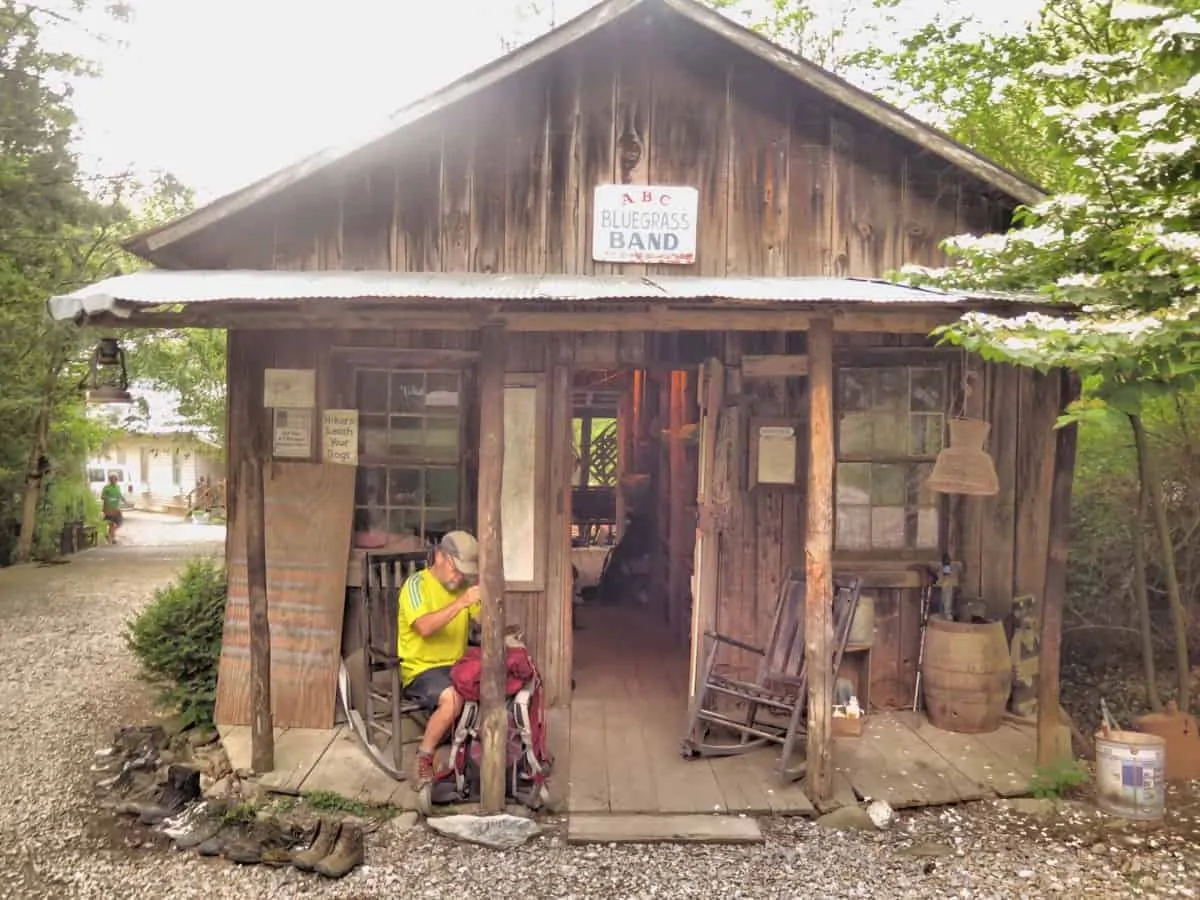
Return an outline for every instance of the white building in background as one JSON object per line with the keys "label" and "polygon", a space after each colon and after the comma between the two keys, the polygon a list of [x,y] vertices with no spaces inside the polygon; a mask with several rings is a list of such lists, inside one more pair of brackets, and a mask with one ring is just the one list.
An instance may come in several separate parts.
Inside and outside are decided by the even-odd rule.
{"label": "white building in background", "polygon": [[203,478],[213,486],[225,480],[225,466],[223,450],[219,437],[206,428],[199,428],[179,416],[179,394],[135,384],[129,388],[135,399],[131,407],[97,407],[90,414],[120,429],[89,463],[89,467],[116,465],[126,469],[132,483],[135,509],[185,512],[189,506],[189,496]]}

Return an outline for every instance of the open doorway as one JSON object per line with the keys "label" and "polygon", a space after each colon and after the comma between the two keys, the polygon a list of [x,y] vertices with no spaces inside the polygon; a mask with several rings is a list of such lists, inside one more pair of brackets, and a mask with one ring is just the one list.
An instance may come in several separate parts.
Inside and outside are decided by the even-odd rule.
{"label": "open doorway", "polygon": [[631,655],[635,647],[653,657],[657,678],[663,666],[679,670],[669,679],[682,702],[686,701],[698,463],[698,417],[696,373],[683,370],[626,369],[576,372],[573,387],[572,432],[575,463],[572,481],[572,557],[577,583],[575,599],[575,662],[576,694],[592,695],[597,683],[612,683],[613,668],[635,669]]}

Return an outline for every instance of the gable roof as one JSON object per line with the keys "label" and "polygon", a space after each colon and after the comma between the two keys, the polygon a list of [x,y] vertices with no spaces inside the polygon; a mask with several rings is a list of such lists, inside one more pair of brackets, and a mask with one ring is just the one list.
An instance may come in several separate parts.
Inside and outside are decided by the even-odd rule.
{"label": "gable roof", "polygon": [[694,0],[604,0],[591,9],[533,41],[455,81],[444,88],[398,110],[381,127],[351,143],[318,152],[173,221],[135,235],[123,244],[128,251],[151,260],[162,249],[250,208],[380,140],[385,139],[454,104],[487,89],[608,26],[635,10],[667,9],[718,36],[840,104],[951,163],[1020,202],[1032,205],[1046,198],[1043,189],[894,106],[768,40]]}

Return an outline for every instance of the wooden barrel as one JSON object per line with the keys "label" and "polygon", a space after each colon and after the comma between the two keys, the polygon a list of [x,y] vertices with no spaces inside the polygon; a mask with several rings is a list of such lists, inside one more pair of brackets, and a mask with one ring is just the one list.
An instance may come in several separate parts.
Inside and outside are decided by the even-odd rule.
{"label": "wooden barrel", "polygon": [[928,622],[922,674],[922,684],[927,712],[931,723],[941,730],[964,733],[985,733],[999,729],[1008,701],[1012,683],[1012,666],[1004,628],[1001,622],[982,624],[959,623],[931,617]]}

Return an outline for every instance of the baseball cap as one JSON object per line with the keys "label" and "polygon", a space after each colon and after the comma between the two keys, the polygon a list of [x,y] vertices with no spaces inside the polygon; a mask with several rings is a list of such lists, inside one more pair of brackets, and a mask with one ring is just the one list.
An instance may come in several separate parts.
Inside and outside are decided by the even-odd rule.
{"label": "baseball cap", "polygon": [[439,543],[439,549],[452,560],[456,569],[463,575],[478,575],[478,544],[476,538],[466,531],[457,530],[446,533]]}

